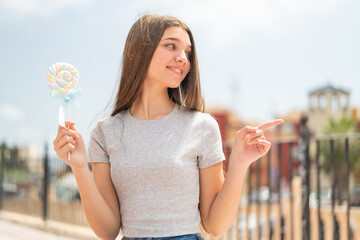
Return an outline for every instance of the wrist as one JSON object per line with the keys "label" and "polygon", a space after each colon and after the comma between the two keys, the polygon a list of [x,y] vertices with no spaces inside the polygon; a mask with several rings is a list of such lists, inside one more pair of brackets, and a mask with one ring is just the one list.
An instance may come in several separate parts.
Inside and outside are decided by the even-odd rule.
{"label": "wrist", "polygon": [[249,168],[251,164],[245,159],[241,159],[240,157],[235,158],[232,154],[229,159],[228,169],[241,169],[245,170]]}
{"label": "wrist", "polygon": [[72,166],[70,166],[72,170],[72,171],[74,174],[79,173],[86,171],[89,171],[89,167],[87,162],[86,161],[80,165]]}

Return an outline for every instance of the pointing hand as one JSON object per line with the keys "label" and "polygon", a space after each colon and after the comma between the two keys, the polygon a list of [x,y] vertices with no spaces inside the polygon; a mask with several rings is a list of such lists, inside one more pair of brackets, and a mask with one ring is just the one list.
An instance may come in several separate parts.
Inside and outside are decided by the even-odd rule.
{"label": "pointing hand", "polygon": [[266,154],[269,150],[272,144],[266,139],[264,135],[264,131],[265,131],[272,127],[283,123],[284,121],[280,119],[270,121],[266,122],[256,127],[247,126],[243,128],[236,133],[235,141],[233,147],[230,159],[231,159],[230,164],[236,164],[241,163],[241,165],[245,164],[248,166],[255,161]]}

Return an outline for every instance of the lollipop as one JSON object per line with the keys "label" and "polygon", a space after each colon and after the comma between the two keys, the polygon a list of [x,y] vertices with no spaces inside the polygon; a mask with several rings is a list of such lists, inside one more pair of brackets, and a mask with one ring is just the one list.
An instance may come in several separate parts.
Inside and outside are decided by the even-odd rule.
{"label": "lollipop", "polygon": [[49,68],[46,76],[46,80],[48,85],[52,90],[51,95],[56,97],[60,97],[59,93],[64,97],[64,101],[67,102],[72,99],[72,97],[80,90],[77,88],[79,81],[79,73],[73,65],[66,63],[55,63]]}
{"label": "lollipop", "polygon": [[[50,95],[55,98],[60,99],[67,105],[67,120],[69,120],[69,102],[74,101],[76,96],[80,95],[82,91],[78,88],[79,78],[79,73],[73,65],[66,63],[56,63],[50,66],[46,75],[46,81],[51,90]],[[64,117],[63,116],[63,112],[62,105],[60,105],[59,116],[59,124],[65,127],[63,121]],[[70,161],[70,151],[68,154],[68,158]]]}

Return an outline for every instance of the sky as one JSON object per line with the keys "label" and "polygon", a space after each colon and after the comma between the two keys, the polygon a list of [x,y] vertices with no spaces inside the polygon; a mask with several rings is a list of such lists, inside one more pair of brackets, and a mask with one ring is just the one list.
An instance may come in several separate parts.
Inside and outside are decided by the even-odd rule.
{"label": "sky", "polygon": [[113,101],[120,73],[120,65],[125,39],[132,24],[143,14],[152,13],[172,15],[186,22],[194,35],[200,67],[201,86],[207,106],[217,105],[233,111],[244,121],[261,122],[295,111],[307,110],[308,103],[308,92],[329,84],[351,91],[351,106],[360,108],[360,16],[358,12],[360,1],[352,0],[215,0],[182,1],[160,0],[51,0],[0,0],[0,142],[4,141],[9,145],[30,145],[41,146],[46,142],[51,145],[57,131],[59,100],[51,98],[45,79],[47,69],[56,62],[67,62],[75,66],[80,73],[80,86],[83,92],[75,105],[70,105],[70,119],[75,121],[77,128],[87,143],[91,130],[99,119],[106,116],[105,106]]}

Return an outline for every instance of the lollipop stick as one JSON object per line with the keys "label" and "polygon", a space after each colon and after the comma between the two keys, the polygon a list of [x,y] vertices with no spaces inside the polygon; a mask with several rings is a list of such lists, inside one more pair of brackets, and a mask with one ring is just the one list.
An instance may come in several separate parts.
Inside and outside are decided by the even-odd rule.
{"label": "lollipop stick", "polygon": [[[67,103],[67,121],[69,121],[69,103]],[[68,153],[68,159],[70,162],[70,150]],[[66,128],[69,129],[69,127]]]}

